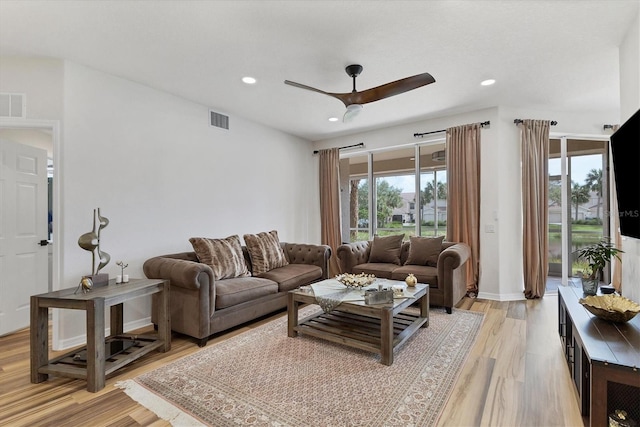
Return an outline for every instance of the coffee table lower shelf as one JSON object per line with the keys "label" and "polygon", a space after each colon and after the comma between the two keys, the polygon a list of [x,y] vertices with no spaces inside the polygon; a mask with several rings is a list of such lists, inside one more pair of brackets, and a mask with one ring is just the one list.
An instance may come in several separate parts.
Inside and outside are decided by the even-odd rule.
{"label": "coffee table lower shelf", "polygon": [[[381,354],[382,348],[381,320],[366,316],[334,310],[333,311],[309,317],[299,322],[299,326],[293,327],[294,331],[363,350]],[[429,319],[406,313],[401,313],[393,317],[393,333],[392,348],[395,349],[401,345],[419,328],[426,323]]]}

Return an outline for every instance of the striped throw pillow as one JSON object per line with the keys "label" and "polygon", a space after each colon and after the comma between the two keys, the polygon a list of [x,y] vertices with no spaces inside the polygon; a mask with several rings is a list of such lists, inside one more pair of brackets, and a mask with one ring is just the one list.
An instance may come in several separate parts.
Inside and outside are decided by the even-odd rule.
{"label": "striped throw pillow", "polygon": [[250,275],[247,268],[240,243],[240,239],[238,235],[234,235],[223,239],[213,239],[197,237],[189,239],[200,262],[210,266],[213,269],[214,279],[218,280],[222,279],[247,276]]}
{"label": "striped throw pillow", "polygon": [[283,251],[278,238],[277,231],[274,230],[269,232],[262,232],[255,235],[251,234],[244,234],[244,240],[250,256],[252,267],[252,274],[256,276],[276,268],[284,266],[289,264]]}

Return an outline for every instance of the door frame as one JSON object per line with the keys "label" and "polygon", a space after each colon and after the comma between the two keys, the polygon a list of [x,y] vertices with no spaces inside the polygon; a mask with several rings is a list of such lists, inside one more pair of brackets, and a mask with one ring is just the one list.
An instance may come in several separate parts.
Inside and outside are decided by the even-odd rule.
{"label": "door frame", "polygon": [[52,290],[60,290],[61,261],[62,233],[61,227],[60,190],[61,150],[60,129],[60,121],[55,120],[15,119],[8,119],[4,118],[0,120],[0,129],[30,129],[49,130],[52,136],[54,169],[58,171],[57,176],[53,181],[53,212],[52,225],[54,238],[52,246],[53,250],[52,275]]}

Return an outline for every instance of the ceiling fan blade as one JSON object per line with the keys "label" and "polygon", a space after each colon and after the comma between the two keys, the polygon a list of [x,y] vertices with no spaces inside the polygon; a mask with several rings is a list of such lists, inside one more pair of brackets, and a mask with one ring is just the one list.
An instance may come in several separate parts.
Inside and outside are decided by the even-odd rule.
{"label": "ceiling fan blade", "polygon": [[327,92],[305,85],[291,81],[285,79],[284,83],[295,87],[315,92],[330,96],[338,99],[343,102],[346,107],[354,102],[346,102],[345,99],[349,100],[348,99],[349,96],[353,94],[349,93],[333,93]]}
{"label": "ceiling fan blade", "polygon": [[343,123],[347,123],[352,121],[362,110],[363,106],[359,104],[350,104],[347,108],[343,117]]}
{"label": "ceiling fan blade", "polygon": [[299,88],[316,92],[327,95],[332,96],[333,94],[305,85],[291,81],[287,80],[284,81],[285,84],[293,86]]}
{"label": "ceiling fan blade", "polygon": [[356,104],[364,104],[373,102],[396,95],[427,85],[435,82],[435,79],[428,73],[424,73],[402,79],[369,89],[359,92],[354,92],[346,94],[330,94],[341,100],[345,105]]}

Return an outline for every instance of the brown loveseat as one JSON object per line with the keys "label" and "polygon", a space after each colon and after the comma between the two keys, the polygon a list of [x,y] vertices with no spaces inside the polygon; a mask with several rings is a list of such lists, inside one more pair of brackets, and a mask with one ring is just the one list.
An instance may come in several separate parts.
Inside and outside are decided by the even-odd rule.
{"label": "brown loveseat", "polygon": [[[210,335],[287,307],[287,291],[328,278],[328,261],[331,253],[330,246],[279,242],[288,264],[254,276],[237,277],[215,280],[213,271],[210,266],[200,262],[195,252],[185,252],[158,256],[147,260],[143,267],[145,275],[149,278],[161,278],[170,280],[170,310],[172,330],[199,339],[199,345],[204,347]],[[247,246],[242,246],[244,260],[250,272],[253,270]],[[152,312],[152,322],[156,322],[154,301]]]}
{"label": "brown loveseat", "polygon": [[470,255],[470,247],[464,243],[442,242],[439,256],[436,252],[437,265],[420,265],[406,264],[409,257],[410,247],[410,242],[403,242],[400,247],[399,258],[398,262],[370,262],[372,241],[363,241],[340,245],[336,251],[342,271],[346,273],[360,273],[373,274],[377,277],[404,281],[410,273],[414,274],[418,282],[429,284],[430,305],[445,307],[447,313],[451,313],[452,308],[466,295],[466,270],[464,266]]}

